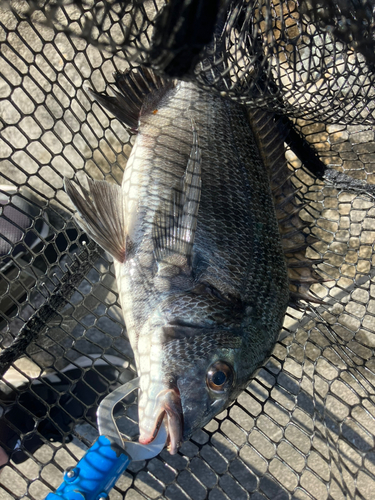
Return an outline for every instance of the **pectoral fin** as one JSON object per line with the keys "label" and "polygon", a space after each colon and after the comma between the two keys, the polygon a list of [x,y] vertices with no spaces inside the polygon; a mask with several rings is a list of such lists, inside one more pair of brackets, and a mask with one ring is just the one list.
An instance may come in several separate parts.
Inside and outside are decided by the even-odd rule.
{"label": "pectoral fin", "polygon": [[171,255],[179,255],[183,257],[182,262],[190,265],[196,227],[197,223],[201,191],[201,154],[198,142],[198,135],[196,130],[193,126],[193,143],[189,159],[186,170],[179,183],[173,190],[170,202],[164,203],[157,212],[155,216],[153,230],[154,250],[156,258],[159,262],[164,261],[168,261]]}
{"label": "pectoral fin", "polygon": [[66,191],[71,200],[78,212],[80,217],[78,221],[83,230],[106,251],[111,254],[114,258],[121,262],[125,262],[126,244],[125,220],[123,199],[121,187],[104,181],[94,181],[88,178],[88,191],[80,184],[81,194],[71,180],[65,178],[64,181]]}

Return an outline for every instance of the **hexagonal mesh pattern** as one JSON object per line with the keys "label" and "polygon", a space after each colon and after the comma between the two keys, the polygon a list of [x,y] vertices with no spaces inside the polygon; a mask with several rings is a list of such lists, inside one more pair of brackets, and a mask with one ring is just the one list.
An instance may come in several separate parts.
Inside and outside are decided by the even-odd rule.
{"label": "hexagonal mesh pattern", "polygon": [[[251,2],[243,0],[203,3],[187,1],[166,2],[165,16],[158,15],[164,2],[132,0],[125,2],[114,0],[95,2],[88,0],[77,1],[77,8],[62,0],[54,2],[34,2],[31,9],[23,8],[34,21],[39,21],[73,37],[79,36],[98,48],[103,48],[125,60],[146,63],[155,70],[174,76],[192,79],[204,87],[249,105],[266,107],[306,119],[319,120],[324,113],[324,122],[373,123],[374,115],[374,19],[373,6],[370,1],[342,0],[334,2],[271,0],[258,0]],[[211,24],[207,21],[217,14],[220,28],[215,31],[215,57],[210,57],[210,48],[204,49],[199,58],[194,57],[209,39]],[[34,11],[36,4],[41,9]],[[206,22],[199,22],[205,16]]]}
{"label": "hexagonal mesh pattern", "polygon": [[[279,65],[273,66],[275,55],[265,57],[251,69],[241,66],[245,47],[240,58],[229,46],[226,58],[231,67],[232,97],[293,110],[297,128],[329,167],[359,182],[356,193],[314,178],[289,149],[286,157],[305,206],[300,216],[311,223],[310,229],[319,241],[307,250],[310,257],[324,259],[317,269],[328,280],[311,288],[325,303],[299,312],[289,308],[281,336],[270,359],[237,402],[187,441],[174,457],[166,451],[148,462],[134,462],[114,487],[110,499],[170,498],[177,499],[315,499],[372,498],[375,484],[375,413],[374,396],[375,298],[374,265],[375,212],[371,187],[375,182],[375,135],[370,120],[372,76],[368,53],[351,51],[340,62],[338,57],[322,68],[341,88],[341,95],[331,83],[320,84],[309,71],[304,75],[302,48],[296,56],[291,87],[288,82],[291,57],[290,41],[304,36],[287,31],[304,25],[316,47],[322,29],[324,50],[333,50],[346,41],[338,36],[334,45],[326,39],[334,36],[336,27],[327,31],[323,16],[317,29],[294,1],[283,4],[266,4],[271,17],[256,4],[241,17],[238,9],[227,23],[226,36],[239,40],[235,25],[240,23],[241,33],[254,31],[254,24],[261,27],[264,17],[271,26],[274,38],[269,41],[270,53],[278,52]],[[132,352],[124,330],[112,266],[105,255],[89,244],[72,218],[73,209],[63,189],[62,177],[84,174],[119,183],[133,142],[125,127],[88,97],[86,85],[103,92],[114,70],[123,70],[130,53],[118,51],[118,43],[102,52],[84,30],[89,4],[56,4],[53,24],[46,22],[52,3],[30,13],[27,3],[15,2],[12,9],[1,7],[0,102],[0,193],[2,232],[8,236],[0,239],[0,310],[1,348],[9,346],[20,331],[32,330],[34,338],[4,374],[0,386],[0,444],[11,458],[0,471],[0,497],[5,500],[17,498],[41,499],[61,483],[63,469],[76,463],[96,437],[95,412],[100,399],[135,375]],[[132,45],[147,52],[150,23],[158,10],[155,3],[127,4],[141,34]],[[137,435],[137,405],[130,397],[115,413],[121,430],[129,437]],[[115,39],[120,20],[110,14],[119,4],[111,4],[102,29]],[[304,92],[307,86],[321,99],[314,108]],[[245,70],[252,76],[241,90],[239,77]],[[328,124],[336,115],[352,125]],[[98,41],[105,44],[98,27],[90,26]],[[313,123],[298,118],[310,108],[305,118],[316,118]],[[342,68],[353,68],[351,81]],[[194,77],[204,86],[201,70]],[[331,97],[326,97],[324,84],[332,91]],[[262,48],[267,39],[259,35]],[[268,96],[277,87],[277,96]]]}

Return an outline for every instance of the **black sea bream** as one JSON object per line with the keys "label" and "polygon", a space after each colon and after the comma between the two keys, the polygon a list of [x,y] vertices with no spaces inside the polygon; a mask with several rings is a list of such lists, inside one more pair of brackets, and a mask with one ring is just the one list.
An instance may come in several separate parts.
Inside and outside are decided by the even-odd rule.
{"label": "black sea bream", "polygon": [[[254,135],[246,109],[241,105],[199,89],[193,83],[164,81],[145,69],[116,75],[117,90],[114,97],[95,93],[96,98],[130,128],[138,132],[125,170],[121,187],[105,182],[88,180],[88,190],[81,188],[81,194],[71,181],[66,181],[66,189],[78,211],[82,228],[114,258],[119,293],[128,335],[133,349],[140,382],[139,413],[140,442],[147,443],[153,440],[163,419],[167,419],[171,453],[175,453],[181,441],[206,424],[236,398],[271,352],[280,331],[290,296],[288,273],[284,252],[289,251],[295,269],[307,265],[307,283],[311,272],[306,261],[297,264],[307,244],[288,237],[283,249],[275,207],[277,188],[272,194],[272,175],[268,163],[279,166],[274,178],[284,176],[285,159],[279,155],[268,162],[267,147],[273,157],[283,143],[272,131],[272,120],[260,124],[264,136],[270,135],[272,144],[261,145],[259,132]],[[295,235],[299,226],[295,222],[297,209],[283,211],[284,231]],[[293,193],[276,203],[285,208],[293,197]]]}

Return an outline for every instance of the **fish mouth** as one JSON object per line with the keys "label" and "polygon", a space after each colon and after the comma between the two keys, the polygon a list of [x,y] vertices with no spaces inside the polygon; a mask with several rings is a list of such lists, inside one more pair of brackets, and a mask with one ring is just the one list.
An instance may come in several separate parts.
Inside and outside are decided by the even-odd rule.
{"label": "fish mouth", "polygon": [[178,388],[164,389],[157,395],[155,403],[154,410],[152,417],[153,425],[147,429],[142,426],[142,422],[140,422],[140,431],[139,442],[142,444],[148,444],[152,442],[156,436],[165,417],[167,421],[166,425],[168,433],[168,450],[172,455],[177,453],[182,441],[183,419],[183,415],[180,394]]}

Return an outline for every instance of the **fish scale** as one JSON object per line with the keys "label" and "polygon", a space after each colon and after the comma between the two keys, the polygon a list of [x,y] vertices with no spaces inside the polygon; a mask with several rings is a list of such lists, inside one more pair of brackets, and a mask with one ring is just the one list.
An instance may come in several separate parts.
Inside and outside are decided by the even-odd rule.
{"label": "fish scale", "polygon": [[[285,159],[279,155],[282,140],[268,122],[257,130],[256,123],[263,119],[254,113],[251,126],[245,107],[195,87],[192,83],[157,80],[150,71],[142,69],[116,76],[117,87],[128,99],[132,92],[138,93],[133,102],[142,101],[138,120],[134,121],[134,109],[127,117],[120,98],[94,93],[98,100],[138,133],[124,173],[122,186],[117,188],[117,196],[98,196],[92,182],[83,197],[71,182],[67,182],[67,191],[80,213],[82,227],[114,256],[116,276],[127,331],[134,353],[140,381],[139,413],[140,441],[146,443],[154,439],[162,419],[167,420],[171,452],[175,453],[180,443],[232,402],[246,386],[258,368],[270,354],[281,328],[289,298],[289,280],[275,209],[287,216],[295,206],[288,198],[292,188],[286,183],[286,196],[277,181],[284,175]],[[124,215],[121,230],[114,224],[115,231],[103,231],[101,220],[95,221],[97,211],[115,219],[120,210]],[[269,155],[260,141],[263,134],[271,146]],[[125,254],[113,251],[113,245],[126,249]],[[137,81],[138,90],[129,84],[129,78]],[[215,380],[224,381],[218,388]],[[100,189],[107,189],[102,182]]]}

